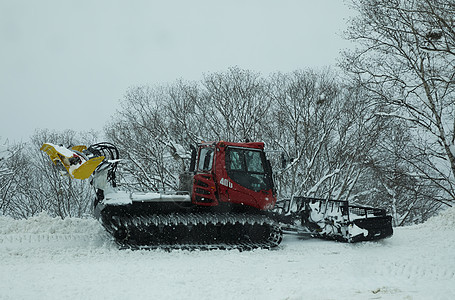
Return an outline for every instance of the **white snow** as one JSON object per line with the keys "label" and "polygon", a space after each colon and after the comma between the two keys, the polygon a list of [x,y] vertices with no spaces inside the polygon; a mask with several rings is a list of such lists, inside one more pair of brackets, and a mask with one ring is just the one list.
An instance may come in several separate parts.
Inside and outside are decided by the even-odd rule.
{"label": "white snow", "polygon": [[364,236],[367,236],[368,234],[368,230],[363,229],[354,224],[353,224],[349,226],[348,230],[351,237],[354,237],[361,234]]}
{"label": "white snow", "polygon": [[53,147],[58,152],[68,158],[73,157],[74,152],[62,146],[60,146],[50,143],[45,143]]}
{"label": "white snow", "polygon": [[105,195],[105,200],[103,201],[107,204],[114,205],[123,205],[130,204],[132,203],[131,194],[125,191],[119,191],[115,192],[112,192]]}
{"label": "white snow", "polygon": [[136,192],[131,194],[131,197],[133,201],[153,202],[155,201],[159,202],[163,200],[170,200],[185,201],[190,202],[191,200],[189,195],[182,195],[168,194],[170,195],[159,193],[154,192],[150,192],[142,193]]}
{"label": "white snow", "polygon": [[0,216],[0,299],[242,299],[455,299],[455,207],[421,225],[397,228],[393,237],[381,241],[350,244],[314,239],[301,239],[295,236],[286,236],[281,246],[275,250],[257,250],[249,252],[229,251],[140,251],[118,250],[99,223],[92,219],[68,218],[64,220],[49,217],[45,214],[26,220],[16,220]]}
{"label": "white snow", "polygon": [[137,192],[132,193],[125,191],[117,191],[106,194],[106,200],[103,201],[107,204],[114,205],[120,205],[131,204],[133,201],[138,202],[159,202],[164,200],[185,201],[190,202],[191,200],[189,195],[175,195],[171,194],[169,195],[160,193],[152,192],[143,192],[145,193]]}

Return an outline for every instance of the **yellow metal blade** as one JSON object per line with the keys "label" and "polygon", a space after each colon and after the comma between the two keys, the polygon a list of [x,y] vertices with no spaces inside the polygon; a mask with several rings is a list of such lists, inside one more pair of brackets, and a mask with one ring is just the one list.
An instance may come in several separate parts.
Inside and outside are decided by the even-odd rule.
{"label": "yellow metal blade", "polygon": [[78,146],[74,146],[70,149],[80,152],[82,152],[82,151],[87,149],[87,146],[83,145],[76,145]]}
{"label": "yellow metal blade", "polygon": [[104,159],[106,157],[102,156],[99,156],[101,157],[96,157],[89,160],[85,162],[80,166],[72,171],[72,176],[77,179],[86,179],[90,177],[90,176],[98,166]]}
{"label": "yellow metal blade", "polygon": [[72,152],[69,150],[65,148],[48,143],[44,143],[40,149],[41,150],[48,154],[53,163],[57,165],[60,164],[70,173],[69,170],[70,165],[69,160],[70,157],[72,157]]}

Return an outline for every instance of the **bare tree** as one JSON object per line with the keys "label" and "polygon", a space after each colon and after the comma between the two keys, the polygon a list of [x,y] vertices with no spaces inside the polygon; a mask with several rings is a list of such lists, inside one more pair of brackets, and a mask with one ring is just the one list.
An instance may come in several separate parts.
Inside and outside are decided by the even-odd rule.
{"label": "bare tree", "polygon": [[23,175],[27,173],[27,164],[24,158],[23,153],[24,144],[15,144],[11,145],[5,143],[0,146],[0,214],[8,214],[10,209],[11,203],[16,195],[21,191],[23,180],[22,182]]}
{"label": "bare tree", "polygon": [[268,96],[267,91],[268,87],[264,79],[257,73],[235,67],[230,69],[224,73],[215,73],[206,75],[203,81],[203,98],[198,101],[198,107],[201,114],[204,118],[203,122],[209,126],[210,136],[218,140],[243,141],[251,141],[261,139],[262,135],[263,125],[267,118],[271,104],[271,100]]}
{"label": "bare tree", "polygon": [[176,83],[167,87],[168,100],[163,103],[167,112],[163,117],[165,118],[168,125],[167,130],[169,136],[169,140],[172,140],[187,148],[192,144],[196,144],[208,136],[208,132],[205,120],[203,119],[198,106],[201,101],[202,93],[200,86],[196,83],[192,82],[185,82],[179,79]]}
{"label": "bare tree", "polygon": [[271,97],[273,101],[273,121],[266,126],[269,139],[265,139],[274,147],[282,150],[289,163],[286,168],[280,171],[276,176],[282,196],[302,195],[340,199],[349,199],[358,179],[362,175],[363,165],[363,158],[372,152],[380,128],[368,102],[363,99],[359,88],[343,86],[337,78],[337,74],[332,71],[316,72],[308,70],[294,72],[290,74],[275,74],[271,79]]}
{"label": "bare tree", "polygon": [[177,188],[178,171],[180,167],[175,161],[171,153],[171,147],[173,139],[179,139],[170,135],[169,112],[169,95],[167,87],[142,87],[130,88],[125,96],[122,109],[115,120],[107,126],[106,133],[111,142],[118,146],[121,156],[125,161],[121,163],[120,167],[123,172],[123,183],[127,186],[137,189],[162,190]]}
{"label": "bare tree", "polygon": [[454,28],[455,3],[450,0],[424,0],[420,1],[408,0],[356,0],[352,2],[360,15],[353,19],[346,38],[357,42],[358,50],[345,53],[344,67],[354,75],[370,91],[373,98],[381,109],[375,113],[380,116],[405,120],[412,128],[413,134],[414,154],[420,158],[407,160],[419,173],[420,178],[430,181],[441,190],[434,199],[447,204],[455,199],[455,77],[455,33]]}
{"label": "bare tree", "polygon": [[433,197],[438,194],[437,188],[427,180],[423,178],[415,166],[421,164],[413,142],[412,134],[404,120],[386,118],[385,125],[370,156],[365,159],[364,164],[365,168],[353,195],[360,203],[369,203],[374,206],[383,206],[389,208],[393,218],[394,226],[400,226],[406,224],[419,223],[424,221],[436,213],[441,206],[440,202],[434,201]]}

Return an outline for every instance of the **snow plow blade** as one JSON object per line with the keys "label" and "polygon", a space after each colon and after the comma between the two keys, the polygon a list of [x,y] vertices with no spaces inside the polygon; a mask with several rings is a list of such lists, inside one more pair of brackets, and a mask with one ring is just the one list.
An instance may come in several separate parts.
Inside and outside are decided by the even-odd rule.
{"label": "snow plow blade", "polygon": [[96,157],[87,161],[80,166],[72,172],[73,177],[76,179],[82,179],[80,180],[86,179],[92,175],[95,170],[101,163],[104,159],[104,157]]}
{"label": "snow plow blade", "polygon": [[55,165],[63,171],[65,170],[72,178],[79,179],[86,179],[91,176],[100,163],[104,160],[104,156],[100,156],[88,159],[83,155],[82,151],[86,149],[86,146],[75,146],[70,150],[66,148],[49,143],[44,143],[40,149],[44,152],[47,153]]}
{"label": "snow plow blade", "polygon": [[355,205],[349,205],[348,201],[338,200],[331,200],[303,197],[294,197],[291,199],[284,199],[278,206],[281,214],[287,215],[289,228],[292,231],[307,233],[314,237],[316,237],[352,243],[356,242],[377,240],[393,236],[392,217],[386,214],[386,211],[382,209]]}

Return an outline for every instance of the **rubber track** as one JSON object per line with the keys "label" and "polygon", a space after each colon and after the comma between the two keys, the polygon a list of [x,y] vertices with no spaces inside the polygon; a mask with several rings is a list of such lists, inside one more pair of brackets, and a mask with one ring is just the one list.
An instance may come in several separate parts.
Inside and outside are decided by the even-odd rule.
{"label": "rubber track", "polygon": [[278,224],[268,217],[263,215],[230,213],[175,213],[158,215],[113,216],[109,219],[104,218],[103,223],[108,232],[112,234],[121,248],[134,249],[158,249],[171,250],[175,249],[192,250],[214,250],[218,249],[225,250],[237,249],[243,251],[252,250],[257,248],[268,249],[278,246],[281,242],[283,234]]}

